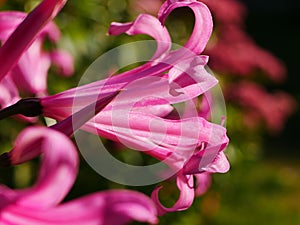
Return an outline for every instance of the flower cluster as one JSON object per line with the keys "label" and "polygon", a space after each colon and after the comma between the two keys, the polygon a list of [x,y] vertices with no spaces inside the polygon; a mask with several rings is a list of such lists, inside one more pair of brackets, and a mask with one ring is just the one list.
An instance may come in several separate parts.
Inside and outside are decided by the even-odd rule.
{"label": "flower cluster", "polygon": [[[16,140],[12,150],[0,156],[0,166],[13,166],[43,155],[36,183],[30,188],[14,190],[3,185],[0,186],[0,223],[7,224],[124,224],[133,220],[155,224],[159,221],[157,217],[169,212],[184,210],[190,207],[196,195],[202,195],[209,186],[211,173],[223,173],[228,171],[229,165],[224,151],[229,142],[225,129],[222,125],[209,122],[210,111],[209,90],[219,82],[205,69],[209,56],[201,55],[211,35],[213,25],[210,12],[206,5],[195,0],[181,1],[168,0],[161,6],[157,18],[147,14],[140,14],[135,21],[128,23],[112,23],[108,32],[111,36],[124,33],[131,35],[146,34],[155,40],[157,47],[153,56],[148,62],[131,70],[113,76],[52,95],[47,95],[46,86],[47,73],[51,63],[59,67],[62,74],[68,75],[72,73],[72,59],[67,53],[57,50],[46,52],[42,47],[46,37],[55,42],[59,37],[59,31],[52,21],[66,2],[61,0],[44,0],[28,15],[18,12],[0,12],[0,36],[3,43],[0,49],[0,84],[2,89],[0,119],[15,115],[30,117],[40,116],[53,118],[58,122],[50,127],[33,126],[22,131]],[[175,175],[180,195],[175,204],[169,208],[164,207],[160,201],[158,194],[161,187],[155,188],[150,197],[136,191],[122,190],[111,190],[99,192],[67,202],[62,202],[75,181],[78,169],[78,158],[75,145],[69,138],[78,128],[123,144],[130,148],[142,152],[166,164]],[[192,34],[184,46],[175,50],[171,50],[171,39],[164,24],[170,12],[181,7],[189,7],[195,15],[195,24]],[[177,114],[175,104],[186,103],[183,115]],[[19,92],[26,93],[33,97],[19,100]],[[203,96],[200,109],[194,105],[199,96]]]}

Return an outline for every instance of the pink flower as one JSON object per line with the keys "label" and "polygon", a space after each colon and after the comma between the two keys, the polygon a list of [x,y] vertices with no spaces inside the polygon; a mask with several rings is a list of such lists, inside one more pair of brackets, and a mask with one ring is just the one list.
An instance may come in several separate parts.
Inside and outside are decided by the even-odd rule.
{"label": "pink flower", "polygon": [[[3,46],[0,49],[0,61],[2,62],[0,70],[0,108],[4,108],[15,103],[20,99],[19,95],[19,91],[26,94],[43,96],[47,94],[47,74],[51,64],[59,68],[61,74],[68,75],[73,74],[73,59],[67,52],[59,50],[55,50],[51,52],[44,51],[42,46],[45,39],[48,38],[53,42],[57,42],[60,36],[60,32],[54,23],[50,22],[57,12],[58,8],[62,7],[64,1],[44,1],[31,13],[26,17],[26,13],[12,11],[4,12],[0,12],[0,40]],[[30,122],[36,121],[35,119],[22,116],[20,118]]]}
{"label": "pink flower", "polygon": [[[10,69],[8,76],[11,76],[14,82],[22,92],[37,95],[45,95],[47,92],[47,74],[51,64],[56,65],[64,75],[69,75],[73,73],[73,61],[71,56],[67,53],[63,51],[57,50],[50,52],[43,50],[43,42],[48,37],[53,42],[57,42],[60,36],[60,32],[54,23],[50,22],[39,32],[33,43],[29,46],[27,50],[24,50],[19,58],[15,58],[17,64]],[[9,39],[11,35],[26,17],[26,13],[10,11],[8,12],[0,12],[0,39],[4,44],[3,49],[5,44]],[[21,40],[15,44],[14,49],[21,47]],[[4,63],[7,63],[6,59]]]}
{"label": "pink flower", "polygon": [[[84,106],[98,97],[122,88],[124,91],[91,121],[86,124],[83,129],[124,144],[128,147],[142,151],[166,163],[172,168],[178,172],[177,185],[181,192],[181,196],[173,207],[167,209],[160,204],[158,198],[158,188],[152,194],[159,210],[160,215],[169,211],[183,210],[189,207],[194,199],[193,174],[204,173],[225,172],[230,168],[223,151],[228,143],[226,131],[222,126],[210,123],[198,115],[172,120],[163,118],[172,110],[172,104],[192,99],[206,92],[215,84],[215,79],[205,71],[204,66],[207,61],[207,57],[196,55],[202,52],[209,38],[212,28],[212,23],[209,11],[204,4],[194,1],[167,1],[162,7],[159,14],[162,23],[174,8],[188,6],[194,11],[196,20],[195,26],[192,36],[182,49],[169,52],[170,41],[166,29],[160,25],[154,17],[142,14],[132,23],[113,23],[109,31],[110,34],[119,34],[125,32],[130,35],[143,33],[151,36],[156,39],[158,47],[154,56],[151,61],[135,69],[104,80],[66,91],[56,95],[47,97],[41,99],[44,115],[55,119],[60,120],[71,114],[73,110]],[[128,113],[128,107],[132,102],[136,103]],[[157,98],[146,100],[147,96],[154,96]],[[157,128],[151,130],[151,124],[156,124]],[[157,111],[152,108],[160,106]]]}
{"label": "pink flower", "polygon": [[[32,187],[19,190],[14,190],[0,184],[0,223],[4,225],[52,225],[56,224],[65,225],[72,225],[76,224],[89,225],[95,224],[112,225],[129,223],[129,221],[136,220],[142,222],[157,223],[156,212],[155,206],[149,198],[140,193],[127,190],[114,190],[94,193],[66,203],[61,203],[74,183],[78,168],[78,159],[75,147],[71,141],[64,135],[52,129],[39,127],[32,127],[24,130],[19,136],[15,142],[15,147],[10,153],[10,158],[11,162],[20,157],[28,158],[27,154],[31,154],[32,147],[38,147],[43,156],[40,169],[36,183]],[[0,163],[8,159],[2,158]]]}
{"label": "pink flower", "polygon": [[213,0],[201,0],[201,2],[205,3],[210,9],[213,14],[215,19],[216,19],[217,23],[221,23],[221,25],[232,24],[242,27],[244,23],[244,19],[246,15],[247,11],[245,6],[240,2],[235,0],[223,0],[221,4],[219,1]]}
{"label": "pink flower", "polygon": [[[141,34],[148,34],[157,41],[157,49],[151,60],[143,65],[134,69],[112,77],[63,92],[55,95],[41,98],[40,103],[44,116],[50,117],[60,121],[78,112],[88,105],[121,89],[123,91],[97,115],[82,127],[83,129],[124,144],[128,147],[141,151],[163,161],[178,173],[177,184],[181,192],[181,196],[175,205],[169,209],[162,206],[158,199],[158,188],[152,193],[160,214],[169,211],[182,210],[188,208],[194,199],[193,174],[208,172],[226,172],[229,168],[228,162],[223,152],[228,143],[225,127],[211,123],[201,117],[196,113],[177,119],[169,119],[165,118],[170,112],[174,111],[172,104],[188,101],[206,92],[217,83],[216,79],[207,72],[204,67],[208,60],[207,56],[198,55],[203,51],[212,31],[212,19],[208,8],[202,3],[195,1],[167,1],[163,5],[159,13],[160,22],[154,17],[142,14],[133,23],[112,23],[108,33],[116,35],[124,32],[130,35]],[[171,41],[166,28],[161,25],[176,7],[191,7],[195,15],[195,25],[192,35],[183,48],[170,52]]]}
{"label": "pink flower", "polygon": [[22,55],[24,51],[26,51],[33,42],[37,36],[42,30],[57,14],[67,1],[65,0],[44,0],[28,15],[14,31],[6,41],[0,49],[0,62],[6,62],[1,65],[0,72],[0,80],[15,66]]}

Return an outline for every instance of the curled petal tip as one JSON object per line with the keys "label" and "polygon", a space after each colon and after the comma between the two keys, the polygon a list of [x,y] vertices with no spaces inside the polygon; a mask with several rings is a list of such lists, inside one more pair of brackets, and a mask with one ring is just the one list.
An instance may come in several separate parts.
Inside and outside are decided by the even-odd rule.
{"label": "curled petal tip", "polygon": [[195,196],[193,184],[193,177],[180,174],[178,174],[177,179],[177,186],[180,192],[180,196],[176,202],[172,207],[168,208],[164,207],[161,203],[159,199],[159,191],[162,187],[161,186],[156,188],[152,193],[151,197],[154,202],[156,205],[158,213],[161,216],[169,212],[180,211],[182,211],[188,209],[192,204]]}
{"label": "curled petal tip", "polygon": [[209,10],[206,5],[202,3],[195,0],[187,0],[183,1],[177,0],[173,1],[169,0],[162,5],[158,14],[158,17],[162,25],[171,12],[177,8],[184,7],[189,7],[194,13],[195,17],[195,21],[194,28],[192,34],[190,38],[184,46],[199,55],[204,49],[209,39],[212,32],[213,23],[211,14]]}

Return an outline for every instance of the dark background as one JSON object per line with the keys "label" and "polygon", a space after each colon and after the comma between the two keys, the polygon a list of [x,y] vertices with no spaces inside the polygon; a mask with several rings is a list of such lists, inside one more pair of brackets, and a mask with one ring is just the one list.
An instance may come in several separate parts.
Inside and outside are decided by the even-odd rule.
{"label": "dark background", "polygon": [[294,0],[239,0],[245,3],[248,9],[248,14],[246,20],[246,28],[248,32],[259,45],[271,52],[285,63],[288,71],[287,78],[283,84],[275,84],[273,88],[282,89],[291,94],[295,97],[298,105],[296,111],[288,121],[285,129],[280,135],[274,136],[266,136],[265,143],[267,154],[272,153],[273,155],[288,156],[286,157],[300,156],[300,115],[299,111],[300,105],[300,87],[299,83],[300,79],[300,63],[299,59],[300,51],[300,1]]}

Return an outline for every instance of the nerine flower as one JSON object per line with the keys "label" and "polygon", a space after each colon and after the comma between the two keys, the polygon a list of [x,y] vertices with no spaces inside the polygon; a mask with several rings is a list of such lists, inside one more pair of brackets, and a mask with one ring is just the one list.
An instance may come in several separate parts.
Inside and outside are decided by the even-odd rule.
{"label": "nerine flower", "polygon": [[[203,50],[210,36],[212,28],[212,20],[208,8],[202,3],[195,1],[166,1],[159,13],[160,23],[156,18],[149,15],[142,14],[132,23],[113,23],[108,33],[116,35],[124,32],[130,35],[141,34],[147,34],[153,37],[157,42],[157,49],[152,59],[147,63],[134,69],[112,77],[63,92],[53,96],[43,97],[37,101],[44,116],[50,117],[59,121],[63,120],[88,105],[117,91],[123,89],[122,93],[95,117],[83,126],[83,129],[125,144],[131,148],[142,151],[166,163],[173,169],[178,172],[177,184],[181,192],[180,198],[172,208],[166,209],[158,202],[158,188],[152,194],[161,215],[167,211],[183,210],[190,206],[194,197],[193,174],[200,174],[206,172],[226,172],[229,168],[228,162],[223,152],[228,142],[226,134],[226,129],[219,125],[211,123],[197,114],[179,119],[170,119],[164,118],[174,109],[172,105],[192,99],[206,92],[217,83],[216,79],[207,72],[204,67],[209,57],[199,55]],[[195,14],[195,25],[192,35],[183,48],[170,52],[171,41],[166,28],[162,26],[167,16],[176,8],[189,6]]]}
{"label": "nerine flower", "polygon": [[[140,67],[106,79],[63,92],[59,94],[41,99],[44,115],[55,119],[60,120],[71,114],[73,110],[81,107],[96,98],[121,88],[125,90],[91,121],[84,125],[83,129],[122,143],[131,148],[142,151],[166,163],[172,168],[178,171],[177,184],[181,192],[181,196],[175,205],[169,209],[164,208],[158,201],[158,188],[153,193],[153,198],[157,204],[160,214],[170,211],[181,210],[188,208],[194,199],[193,174],[221,172],[225,172],[229,169],[229,165],[223,152],[228,142],[225,128],[219,125],[211,123],[198,115],[174,120],[164,118],[172,109],[172,104],[183,102],[203,94],[216,84],[216,79],[206,72],[204,68],[207,62],[207,57],[199,55],[203,50],[209,38],[212,28],[212,21],[209,11],[205,5],[196,1],[168,1],[162,7],[158,16],[162,24],[173,9],[180,7],[189,6],[195,13],[195,27],[191,37],[183,48],[169,52],[170,41],[167,31],[154,17],[144,14],[140,15],[133,23],[113,23],[110,28],[109,33],[114,35],[124,33],[131,35],[138,34],[147,34],[153,37],[157,42],[157,50],[152,60]],[[128,105],[132,105],[130,112],[128,112]],[[153,128],[152,124],[158,127]]]}
{"label": "nerine flower", "polygon": [[[1,184],[0,189],[0,223],[4,225],[53,225],[57,224],[62,225],[72,225],[76,224],[89,225],[107,225],[126,224],[130,221],[135,220],[142,222],[147,222],[153,224],[157,223],[156,213],[156,209],[151,199],[140,193],[134,191],[124,190],[115,190],[98,192],[67,202],[61,203],[74,183],[78,168],[78,156],[74,145],[65,135],[53,129],[42,127],[32,127],[24,130],[18,137],[15,142],[11,160],[21,157],[28,158],[27,154],[31,154],[32,148],[35,147],[43,156],[40,169],[37,180],[33,186],[28,188],[18,190],[14,190]],[[3,163],[3,157],[0,162]]]}

